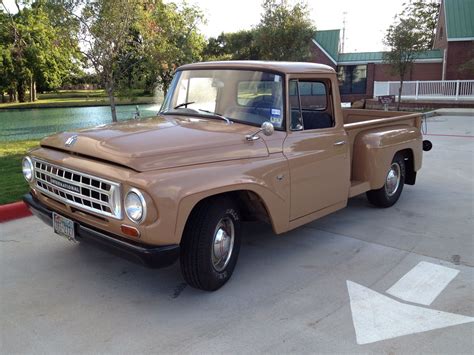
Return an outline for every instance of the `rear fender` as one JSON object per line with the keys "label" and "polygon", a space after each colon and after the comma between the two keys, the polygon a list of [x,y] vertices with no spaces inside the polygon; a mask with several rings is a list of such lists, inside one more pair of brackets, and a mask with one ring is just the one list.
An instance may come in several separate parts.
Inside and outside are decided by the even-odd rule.
{"label": "rear fender", "polygon": [[419,128],[405,125],[400,125],[396,126],[384,127],[360,132],[354,140],[351,177],[353,181],[369,182],[370,189],[379,189],[384,185],[387,172],[396,153],[402,151],[411,151],[413,158],[413,171],[416,172],[421,168],[422,156],[422,135]]}

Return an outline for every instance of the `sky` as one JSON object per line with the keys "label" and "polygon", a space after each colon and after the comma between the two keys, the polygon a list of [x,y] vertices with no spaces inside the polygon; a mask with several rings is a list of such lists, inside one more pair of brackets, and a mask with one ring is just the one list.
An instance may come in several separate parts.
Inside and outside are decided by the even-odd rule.
{"label": "sky", "polygon": [[[346,31],[344,52],[380,51],[385,49],[382,42],[386,30],[392,22],[394,16],[402,10],[402,4],[408,0],[307,0],[310,10],[311,17],[318,30],[342,29],[343,25],[344,11],[346,20]],[[260,19],[262,0],[188,0],[188,4],[196,4],[202,9],[208,24],[203,24],[200,28],[206,37],[217,36],[222,32],[232,32],[244,29],[249,29],[253,26],[257,25]],[[14,11],[14,0],[3,0],[7,7]],[[295,2],[295,0],[289,0],[290,4]],[[175,1],[180,4],[180,0]]]}
{"label": "sky", "polygon": [[[310,10],[311,17],[318,30],[342,29],[343,25],[344,12],[346,12],[346,38],[344,52],[350,52],[379,51],[385,49],[382,42],[386,30],[393,20],[394,16],[403,9],[402,4],[408,0],[307,0]],[[207,20],[207,24],[200,27],[206,37],[219,35],[222,31],[231,32],[250,28],[258,23],[260,19],[262,0],[188,0],[188,3],[198,5],[203,11]],[[289,0],[290,4],[295,1]]]}

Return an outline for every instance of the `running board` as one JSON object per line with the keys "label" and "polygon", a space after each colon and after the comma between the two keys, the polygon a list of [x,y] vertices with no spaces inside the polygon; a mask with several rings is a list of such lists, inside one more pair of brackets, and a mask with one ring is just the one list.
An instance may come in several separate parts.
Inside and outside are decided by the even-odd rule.
{"label": "running board", "polygon": [[353,181],[351,181],[351,186],[349,192],[349,198],[353,197],[368,191],[370,190],[370,186],[369,182]]}

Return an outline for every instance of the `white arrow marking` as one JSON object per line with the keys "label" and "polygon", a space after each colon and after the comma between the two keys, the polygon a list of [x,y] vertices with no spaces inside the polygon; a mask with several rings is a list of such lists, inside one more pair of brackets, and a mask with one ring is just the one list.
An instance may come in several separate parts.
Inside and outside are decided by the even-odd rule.
{"label": "white arrow marking", "polygon": [[460,271],[458,270],[431,263],[422,261],[418,264],[406,274],[389,289],[388,288],[387,293],[406,301],[426,305],[430,305],[434,300],[457,275]]}
{"label": "white arrow marking", "polygon": [[366,344],[410,334],[418,333],[431,330],[472,322],[474,318],[405,304],[392,299],[351,281],[347,281],[353,320],[356,336],[357,344]]}

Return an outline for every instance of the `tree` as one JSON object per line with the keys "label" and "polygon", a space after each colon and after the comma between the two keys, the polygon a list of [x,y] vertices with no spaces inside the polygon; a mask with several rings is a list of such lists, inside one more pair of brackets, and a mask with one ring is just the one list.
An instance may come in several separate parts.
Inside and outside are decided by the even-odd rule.
{"label": "tree", "polygon": [[27,86],[30,93],[30,101],[36,101],[36,83],[40,82],[43,87],[54,88],[60,86],[64,76],[76,66],[78,55],[78,43],[74,30],[78,28],[70,23],[66,26],[62,26],[55,11],[48,11],[52,6],[56,6],[53,0],[47,1],[39,0],[34,2],[28,1],[15,1],[17,10],[15,14],[9,13],[2,1],[5,13],[2,13],[0,24],[1,40],[3,51],[2,55],[4,63],[9,61],[7,78],[9,87],[15,86],[19,101],[24,103]]}
{"label": "tree", "polygon": [[255,60],[260,58],[260,50],[256,43],[256,35],[257,31],[253,29],[250,30],[243,30],[232,33],[221,33],[218,37],[209,39],[203,52],[203,56],[205,60]]}
{"label": "tree", "polygon": [[178,66],[187,63],[201,60],[201,55],[205,45],[205,39],[199,31],[197,27],[203,20],[203,16],[199,8],[193,6],[189,6],[185,3],[179,7],[173,3],[166,3],[161,0],[149,0],[146,3],[141,24],[140,32],[143,37],[147,72],[146,82],[149,91],[152,91],[156,86],[166,94],[172,79],[174,71]]}
{"label": "tree", "polygon": [[428,50],[432,48],[435,37],[435,32],[439,10],[439,2],[430,0],[413,0],[408,3],[403,11],[395,17],[395,23],[390,26],[384,38],[384,42],[391,50],[384,54],[384,61],[391,65],[391,72],[399,76],[400,80],[397,109],[400,107],[403,84],[406,75],[412,67],[413,63],[424,50]]}
{"label": "tree", "polygon": [[393,73],[399,76],[400,80],[397,109],[398,111],[400,107],[402,90],[405,77],[411,68],[413,63],[417,58],[426,48],[426,43],[423,34],[417,30],[417,22],[410,18],[406,19],[401,19],[395,24],[390,26],[384,39],[384,44],[391,48],[389,52],[384,53],[384,61],[391,65]]}
{"label": "tree", "polygon": [[299,1],[293,6],[289,5],[287,0],[265,0],[263,4],[263,14],[259,24],[256,29],[256,44],[260,51],[260,59],[269,60],[275,60],[302,61],[307,60],[310,56],[310,44],[311,40],[314,36],[316,29],[312,23],[306,2]]}
{"label": "tree", "polygon": [[427,49],[431,49],[434,44],[435,36],[440,6],[440,2],[436,0],[411,0],[406,6],[399,16],[401,19],[410,19],[416,22],[416,30],[420,33],[422,38],[421,40],[425,45]]}
{"label": "tree", "polygon": [[10,95],[10,101],[13,101],[15,95],[13,94],[15,90],[16,84],[14,76],[14,68],[11,54],[12,54],[10,41],[9,40],[9,33],[5,30],[10,26],[8,25],[9,19],[7,14],[0,10],[0,89],[1,101],[5,103],[5,91]]}
{"label": "tree", "polygon": [[80,24],[81,32],[82,52],[86,59],[88,65],[92,66],[100,78],[108,95],[111,109],[112,121],[117,122],[115,97],[119,83],[123,79],[124,75],[135,62],[129,62],[127,67],[123,64],[140,49],[140,42],[137,33],[137,22],[140,16],[141,0],[96,0],[94,1],[86,1],[82,6],[81,14],[77,16]]}

